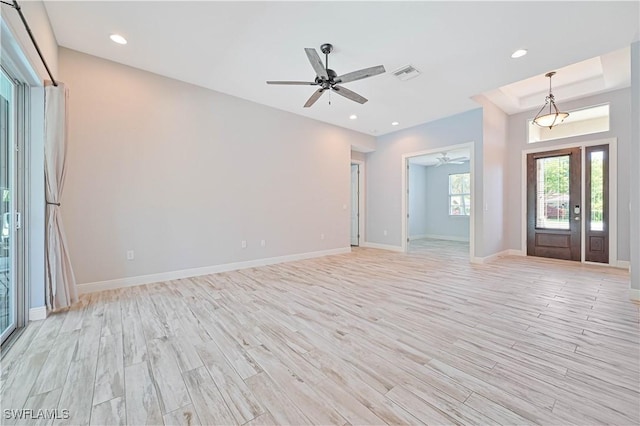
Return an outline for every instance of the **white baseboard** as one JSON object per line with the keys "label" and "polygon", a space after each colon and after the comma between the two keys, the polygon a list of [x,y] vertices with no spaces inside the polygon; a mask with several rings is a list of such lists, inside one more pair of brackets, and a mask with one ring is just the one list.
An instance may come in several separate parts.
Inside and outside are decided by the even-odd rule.
{"label": "white baseboard", "polygon": [[196,268],[139,276],[103,281],[79,284],[78,289],[79,294],[83,294],[153,283],[212,274],[268,265],[320,257],[331,255],[342,254],[351,252],[351,247],[342,248],[304,253],[239,262]]}
{"label": "white baseboard", "polygon": [[631,262],[627,261],[618,260],[616,263],[611,265],[612,267],[623,269],[630,270],[630,263]]}
{"label": "white baseboard", "polygon": [[521,250],[513,249],[509,249],[484,257],[475,257],[471,259],[471,263],[475,263],[479,264],[488,263],[505,256],[524,256],[524,254]]}
{"label": "white baseboard", "polygon": [[29,310],[29,321],[35,321],[42,320],[46,319],[47,315],[47,311],[46,306],[39,306],[41,307],[31,308]]}
{"label": "white baseboard", "polygon": [[409,239],[412,240],[416,240],[429,238],[430,237],[426,234],[416,234],[418,235],[413,235],[409,236]]}
{"label": "white baseboard", "polygon": [[386,250],[399,252],[403,252],[403,248],[401,246],[397,246],[384,244],[368,242],[364,242],[359,246],[367,248],[372,248]]}
{"label": "white baseboard", "polygon": [[629,296],[631,300],[636,301],[640,301],[640,290],[638,289],[629,289]]}
{"label": "white baseboard", "polygon": [[429,234],[425,234],[422,238],[434,239],[441,240],[452,241],[469,242],[469,237],[467,236],[451,236],[441,235]]}

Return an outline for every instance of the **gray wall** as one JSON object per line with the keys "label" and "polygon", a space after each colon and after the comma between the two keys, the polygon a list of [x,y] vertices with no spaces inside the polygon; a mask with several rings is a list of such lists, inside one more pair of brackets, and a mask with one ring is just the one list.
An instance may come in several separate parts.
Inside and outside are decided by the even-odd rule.
{"label": "gray wall", "polygon": [[[79,284],[323,250],[349,247],[351,144],[368,145],[375,143],[372,137],[66,49],[60,49],[60,77],[70,87],[69,166],[62,207],[72,262]],[[135,250],[135,261],[126,261],[126,250]],[[241,249],[241,239],[248,241],[247,249]],[[266,240],[266,248],[259,247],[262,239]]]}
{"label": "gray wall", "polygon": [[34,87],[30,90],[31,112],[30,116],[31,124],[29,154],[29,185],[28,250],[29,262],[28,273],[30,297],[30,308],[45,307],[45,274],[44,270],[45,260],[45,189],[44,166],[44,89],[40,87]]}
{"label": "gray wall", "polygon": [[426,212],[426,228],[424,233],[432,237],[437,237],[468,241],[470,234],[470,223],[469,216],[453,216],[449,215],[449,190],[448,186],[450,174],[463,173],[469,172],[469,161],[459,165],[455,164],[444,165],[439,167],[426,167],[426,194],[428,198],[428,202]]}
{"label": "gray wall", "polygon": [[[636,41],[631,46],[631,104],[630,127],[631,136],[630,145],[630,154],[626,164],[633,165],[630,172],[629,180],[634,183],[630,187],[630,204],[633,215],[630,221],[630,250],[631,272],[631,288],[640,292],[640,53],[640,41]],[[636,293],[635,297],[640,299],[640,293]]]}
{"label": "gray wall", "polygon": [[483,106],[483,174],[482,191],[483,197],[480,207],[483,213],[483,219],[481,227],[476,233],[476,245],[480,244],[484,250],[482,256],[487,256],[504,251],[507,247],[506,240],[507,228],[505,223],[508,219],[505,211],[506,207],[506,195],[508,159],[507,154],[508,126],[508,116],[492,103],[485,99],[480,99]]}
{"label": "gray wall", "polygon": [[427,234],[428,223],[428,216],[427,212],[429,200],[429,192],[427,189],[427,171],[428,167],[421,165],[411,164],[409,170],[409,195],[408,206],[409,208],[408,235],[410,239],[422,237]]}
{"label": "gray wall", "polygon": [[[474,142],[475,156],[474,184],[477,188],[477,199],[473,201],[477,224],[482,222],[482,165],[483,111],[479,108],[470,111],[382,136],[377,139],[377,151],[367,154],[367,238],[368,242],[397,246],[401,246],[402,234],[402,155],[465,143]],[[482,256],[484,249],[475,242],[476,256]],[[382,234],[387,229],[387,235]]]}
{"label": "gray wall", "polygon": [[351,158],[352,160],[363,161],[363,163],[366,159],[366,154],[362,152],[354,151],[352,149],[351,154]]}
{"label": "gray wall", "polygon": [[[623,89],[565,103],[562,99],[557,99],[560,109],[569,110],[610,102],[610,130],[606,132],[530,144],[526,142],[527,135],[526,131],[527,120],[533,118],[537,110],[521,113],[509,117],[509,138],[507,148],[508,162],[507,198],[509,201],[506,208],[508,248],[515,249],[521,249],[521,224],[523,219],[521,206],[522,168],[522,151],[534,148],[547,148],[552,149],[559,145],[611,138],[617,138],[618,153],[617,157],[618,165],[617,176],[618,188],[617,192],[618,202],[617,216],[618,222],[617,244],[618,260],[629,260],[630,230],[630,213],[628,208],[630,199],[630,166],[632,160],[636,170],[638,159],[631,160],[631,128],[629,124],[632,120],[630,108],[630,89]],[[637,115],[633,120],[637,124]]]}

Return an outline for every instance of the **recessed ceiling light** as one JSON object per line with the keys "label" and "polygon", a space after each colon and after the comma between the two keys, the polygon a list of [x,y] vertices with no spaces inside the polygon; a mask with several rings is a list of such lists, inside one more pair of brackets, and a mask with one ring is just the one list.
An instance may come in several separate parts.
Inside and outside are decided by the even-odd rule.
{"label": "recessed ceiling light", "polygon": [[525,49],[519,49],[512,53],[511,58],[519,58],[524,56],[529,52]]}
{"label": "recessed ceiling light", "polygon": [[123,45],[127,44],[127,40],[122,36],[118,34],[112,34],[111,36],[110,34],[110,39],[114,42]]}
{"label": "recessed ceiling light", "polygon": [[353,114],[349,116],[349,119],[351,120],[355,120],[359,117],[357,115]]}
{"label": "recessed ceiling light", "polygon": [[395,121],[390,124],[393,126],[395,126],[399,125],[399,122]]}

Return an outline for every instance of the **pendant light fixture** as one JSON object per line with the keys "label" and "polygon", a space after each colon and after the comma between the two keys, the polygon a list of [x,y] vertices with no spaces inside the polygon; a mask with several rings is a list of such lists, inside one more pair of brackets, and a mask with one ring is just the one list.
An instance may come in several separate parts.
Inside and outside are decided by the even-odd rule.
{"label": "pendant light fixture", "polygon": [[[569,113],[559,111],[555,103],[555,98],[552,92],[551,85],[551,79],[557,72],[549,72],[544,76],[549,78],[549,93],[545,99],[545,103],[537,114],[533,121],[537,125],[541,127],[548,127],[549,129],[563,122],[569,115]],[[549,112],[544,114],[545,109],[548,104]]]}

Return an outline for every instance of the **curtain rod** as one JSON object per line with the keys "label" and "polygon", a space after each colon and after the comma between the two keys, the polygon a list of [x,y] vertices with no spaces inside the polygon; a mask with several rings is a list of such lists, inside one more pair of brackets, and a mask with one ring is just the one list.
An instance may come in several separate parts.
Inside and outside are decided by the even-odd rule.
{"label": "curtain rod", "polygon": [[58,84],[53,76],[43,55],[37,43],[29,25],[26,19],[23,14],[20,6],[16,0],[13,0],[13,4],[5,1],[0,1],[0,3],[5,4],[11,7],[17,11],[28,34],[42,62],[50,78],[53,85],[58,87]]}

